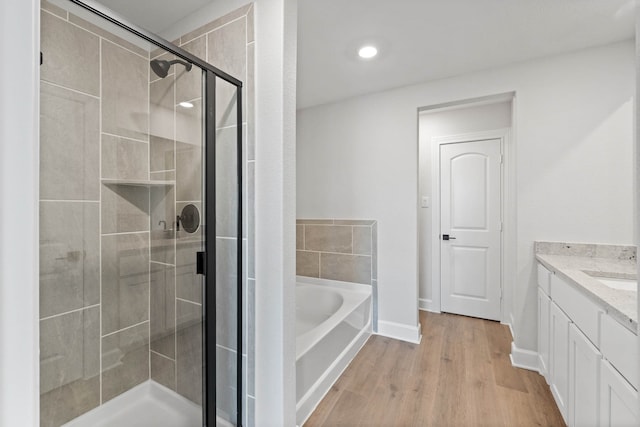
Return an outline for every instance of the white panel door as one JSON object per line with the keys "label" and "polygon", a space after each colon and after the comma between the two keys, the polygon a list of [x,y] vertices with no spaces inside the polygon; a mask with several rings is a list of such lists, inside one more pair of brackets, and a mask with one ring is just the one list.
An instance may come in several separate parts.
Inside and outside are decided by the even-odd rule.
{"label": "white panel door", "polygon": [[501,143],[499,139],[440,145],[441,227],[441,311],[500,321],[501,314]]}

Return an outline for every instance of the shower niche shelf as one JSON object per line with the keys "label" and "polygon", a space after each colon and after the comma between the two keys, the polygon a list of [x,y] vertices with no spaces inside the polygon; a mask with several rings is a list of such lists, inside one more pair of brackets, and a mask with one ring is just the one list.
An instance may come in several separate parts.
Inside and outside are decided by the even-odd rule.
{"label": "shower niche shelf", "polygon": [[101,182],[105,185],[131,186],[138,187],[152,187],[171,186],[175,186],[176,181],[172,180],[147,180],[109,179],[102,179]]}

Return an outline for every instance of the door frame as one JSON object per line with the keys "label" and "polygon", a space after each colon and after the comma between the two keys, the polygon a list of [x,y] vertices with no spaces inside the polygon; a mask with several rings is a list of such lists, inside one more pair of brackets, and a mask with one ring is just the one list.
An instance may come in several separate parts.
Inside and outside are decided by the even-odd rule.
{"label": "door frame", "polygon": [[480,140],[499,139],[503,162],[501,170],[501,204],[500,211],[502,220],[501,249],[500,257],[501,263],[501,322],[512,324],[509,311],[510,288],[506,279],[511,277],[508,265],[512,262],[513,255],[507,257],[506,254],[515,254],[515,220],[516,216],[514,194],[514,181],[510,179],[513,175],[514,151],[511,145],[511,128],[502,128],[494,130],[453,135],[432,137],[431,142],[431,193],[432,197],[431,214],[431,278],[432,288],[431,311],[441,312],[441,282],[440,211],[441,207],[440,188],[440,146],[448,144],[471,142]]}

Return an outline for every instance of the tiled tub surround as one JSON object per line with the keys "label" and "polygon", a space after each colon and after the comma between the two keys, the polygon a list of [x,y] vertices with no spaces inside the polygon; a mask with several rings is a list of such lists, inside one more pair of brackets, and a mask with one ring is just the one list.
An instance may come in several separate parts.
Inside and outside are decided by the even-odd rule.
{"label": "tiled tub surround", "polygon": [[636,247],[632,246],[562,243],[558,242],[535,242],[535,249],[536,259],[548,269],[558,275],[585,295],[606,309],[607,313],[633,332],[637,333],[638,318],[637,303],[637,292],[609,288],[592,276],[614,277],[636,279]]}
{"label": "tiled tub surround", "polygon": [[365,284],[372,286],[373,307],[373,328],[377,331],[377,221],[373,220],[335,219],[298,219],[296,225],[296,268],[298,276],[302,276],[346,282]]}
{"label": "tiled tub surround", "polygon": [[[147,52],[43,0],[42,5],[42,48],[45,60],[41,69],[41,243],[40,247],[41,409],[41,426],[59,426],[151,378],[199,404],[201,395],[201,284],[195,272],[195,252],[201,248],[200,235],[174,231],[176,214],[189,202],[201,209],[201,128],[200,72],[185,73],[179,66],[172,67],[170,76],[161,80],[149,71],[149,61],[157,52]],[[247,6],[210,24],[198,34],[177,43],[245,81],[244,149],[246,154],[244,191],[245,256],[253,254],[253,57],[252,6]],[[222,342],[219,351],[218,377],[229,379],[224,387],[235,387],[235,352],[226,337],[235,336],[235,329],[219,330]],[[236,246],[228,231],[236,227],[230,213],[236,201],[231,198],[228,206],[219,206],[221,236],[217,245],[220,262],[233,256]],[[220,151],[234,144],[235,114],[218,116],[218,137]],[[253,309],[253,263],[245,261],[245,303],[250,314]],[[217,99],[218,111],[230,111],[236,100],[228,89],[225,99]],[[166,181],[166,185],[137,186],[121,185],[127,180],[144,181],[153,180]],[[217,281],[235,285],[235,272],[222,268]],[[244,345],[246,366],[252,367],[253,336]],[[183,110],[177,104],[189,100],[195,108]],[[218,172],[217,180],[225,180],[230,171]],[[253,381],[252,368],[247,387],[252,394]],[[249,418],[252,422],[253,398],[249,398]],[[230,63],[214,63],[216,54]],[[233,314],[219,308],[219,318]],[[216,42],[216,52],[208,48],[209,41]],[[226,388],[218,392],[233,395]],[[227,178],[223,185],[233,185]]]}

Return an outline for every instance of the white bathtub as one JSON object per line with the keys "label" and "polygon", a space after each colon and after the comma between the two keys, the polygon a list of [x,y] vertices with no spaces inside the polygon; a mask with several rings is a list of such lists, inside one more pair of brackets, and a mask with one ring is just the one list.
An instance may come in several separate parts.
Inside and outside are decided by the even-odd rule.
{"label": "white bathtub", "polygon": [[351,361],[371,334],[371,287],[366,285],[298,277],[296,292],[296,420],[298,425],[302,425]]}

